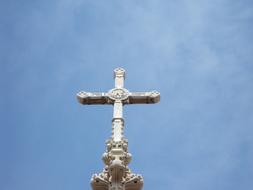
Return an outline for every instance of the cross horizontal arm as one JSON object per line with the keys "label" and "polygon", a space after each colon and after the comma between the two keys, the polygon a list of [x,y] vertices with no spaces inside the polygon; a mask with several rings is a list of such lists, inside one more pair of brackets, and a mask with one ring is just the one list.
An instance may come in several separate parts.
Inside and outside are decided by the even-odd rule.
{"label": "cross horizontal arm", "polygon": [[88,92],[86,92],[82,91],[77,94],[77,98],[80,103],[85,105],[94,104],[113,104],[113,102],[109,100],[109,98],[107,94],[108,93],[92,92],[94,93]]}
{"label": "cross horizontal arm", "polygon": [[160,101],[160,93],[156,91],[153,91],[149,92],[133,92],[129,93],[128,101],[124,104],[152,104],[156,103]]}

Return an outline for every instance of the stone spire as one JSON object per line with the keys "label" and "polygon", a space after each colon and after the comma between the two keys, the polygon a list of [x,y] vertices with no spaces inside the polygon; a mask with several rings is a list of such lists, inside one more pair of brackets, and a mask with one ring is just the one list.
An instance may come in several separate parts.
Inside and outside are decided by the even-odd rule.
{"label": "stone spire", "polygon": [[90,104],[108,104],[113,105],[112,133],[112,135],[110,139],[106,141],[107,149],[102,158],[104,162],[105,166],[103,170],[100,174],[94,174],[91,179],[91,185],[94,190],[141,190],[143,183],[143,177],[140,175],[132,173],[128,166],[131,160],[131,155],[128,151],[128,141],[124,137],[124,127],[123,110],[123,106],[129,104],[151,104],[159,102],[160,98],[160,94],[156,91],[146,92],[130,92],[124,88],[125,70],[121,68],[114,69],[115,88],[110,90],[106,93],[95,92],[97,93],[84,92],[82,91],[77,94],[77,98],[80,103],[85,105]]}

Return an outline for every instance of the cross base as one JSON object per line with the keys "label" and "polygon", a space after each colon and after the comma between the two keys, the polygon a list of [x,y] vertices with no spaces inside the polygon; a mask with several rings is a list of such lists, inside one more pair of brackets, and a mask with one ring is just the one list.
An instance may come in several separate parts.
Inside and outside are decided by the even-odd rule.
{"label": "cross base", "polygon": [[103,155],[103,160],[106,166],[105,167],[103,171],[99,174],[94,174],[91,179],[91,185],[93,190],[141,190],[141,189],[143,185],[143,177],[140,175],[132,173],[130,169],[126,166],[130,163],[131,159],[131,155],[128,151],[128,143],[126,139],[124,139],[120,141],[115,141],[111,139],[106,142],[107,146],[107,150]]}

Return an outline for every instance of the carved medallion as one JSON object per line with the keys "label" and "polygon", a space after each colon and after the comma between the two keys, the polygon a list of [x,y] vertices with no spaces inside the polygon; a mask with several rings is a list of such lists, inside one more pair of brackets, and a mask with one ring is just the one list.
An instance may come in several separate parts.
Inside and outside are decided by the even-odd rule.
{"label": "carved medallion", "polygon": [[110,99],[115,100],[115,101],[118,100],[124,100],[128,98],[129,94],[128,90],[124,88],[115,88],[111,90],[110,90],[108,94]]}

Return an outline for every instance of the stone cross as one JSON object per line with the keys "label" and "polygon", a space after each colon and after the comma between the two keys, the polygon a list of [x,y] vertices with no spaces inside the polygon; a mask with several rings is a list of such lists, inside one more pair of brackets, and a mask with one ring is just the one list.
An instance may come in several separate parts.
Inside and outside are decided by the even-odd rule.
{"label": "stone cross", "polygon": [[91,179],[91,185],[94,190],[141,190],[143,183],[143,178],[141,175],[132,173],[128,166],[131,160],[131,155],[128,151],[128,141],[123,137],[124,127],[123,110],[123,106],[129,104],[150,104],[159,102],[160,98],[160,94],[156,91],[146,92],[130,92],[124,88],[125,70],[121,68],[114,69],[115,88],[112,89],[105,93],[103,92],[97,92],[93,93],[89,92],[84,92],[82,91],[77,94],[78,101],[82,104],[86,105],[93,104],[106,104],[113,105],[114,109],[113,113],[112,128],[112,136],[106,143],[107,149],[102,158],[105,164],[104,170],[99,174],[94,174]]}
{"label": "stone cross", "polygon": [[130,92],[126,89],[124,87],[125,74],[125,70],[121,68],[114,69],[115,88],[114,88],[110,90],[106,93],[102,92],[93,92],[95,93],[81,91],[77,95],[78,101],[82,104],[86,105],[101,104],[106,104],[113,105],[114,109],[113,110],[113,122],[112,120],[113,126],[112,124],[113,129],[112,136],[114,141],[119,141],[122,139],[123,135],[124,120],[123,117],[123,106],[129,104],[151,104],[159,102],[160,98],[160,94],[156,91],[146,92]]}

